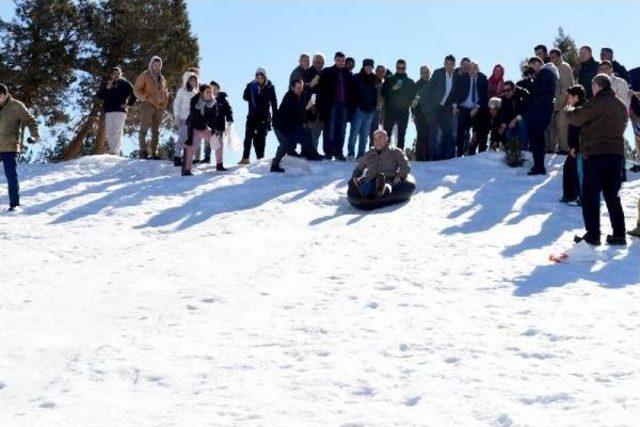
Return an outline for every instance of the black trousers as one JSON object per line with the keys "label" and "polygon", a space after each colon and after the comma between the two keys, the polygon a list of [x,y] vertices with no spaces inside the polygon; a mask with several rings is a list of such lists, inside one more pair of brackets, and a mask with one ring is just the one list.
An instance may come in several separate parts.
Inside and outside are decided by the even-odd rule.
{"label": "black trousers", "polygon": [[249,159],[252,145],[253,145],[256,155],[258,159],[264,158],[266,139],[267,132],[268,134],[269,121],[250,117],[247,117],[246,123],[244,145],[243,154],[242,159]]}
{"label": "black trousers", "polygon": [[429,127],[427,118],[421,113],[415,113],[414,116],[414,121],[416,128],[417,134],[415,152],[415,159],[418,161],[425,161],[430,160],[429,145]]}
{"label": "black trousers", "polygon": [[408,124],[409,116],[409,112],[408,108],[405,110],[398,110],[388,109],[385,114],[384,121],[384,128],[390,139],[391,137],[393,128],[397,123],[398,131],[398,136],[397,147],[403,149],[405,144],[405,137]]}
{"label": "black trousers", "polygon": [[531,117],[527,118],[528,130],[529,147],[532,153],[534,162],[533,171],[546,172],[545,163],[545,153],[546,149],[545,132],[551,121],[552,111],[551,111],[546,114],[546,112],[541,112]]}
{"label": "black trousers", "polygon": [[566,201],[576,201],[580,196],[580,183],[578,171],[577,157],[567,156],[563,165],[563,199]]}
{"label": "black trousers", "polygon": [[612,227],[614,237],[625,237],[625,220],[622,205],[618,194],[622,183],[621,169],[624,158],[618,155],[607,154],[601,155],[585,156],[583,169],[584,177],[582,193],[582,212],[588,237],[599,241],[601,235],[600,226],[600,193],[604,196]]}

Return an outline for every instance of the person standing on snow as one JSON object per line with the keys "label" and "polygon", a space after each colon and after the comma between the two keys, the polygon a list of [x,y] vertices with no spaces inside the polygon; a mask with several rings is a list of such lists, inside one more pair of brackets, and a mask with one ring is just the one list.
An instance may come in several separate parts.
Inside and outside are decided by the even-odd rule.
{"label": "person standing on snow", "polygon": [[618,195],[622,181],[622,167],[624,160],[624,133],[627,124],[628,114],[623,102],[615,94],[611,88],[611,79],[606,74],[599,74],[593,79],[592,88],[593,98],[580,107],[567,107],[567,115],[570,125],[583,127],[580,134],[580,147],[584,157],[582,197],[582,209],[586,232],[582,237],[576,236],[575,242],[584,242],[596,246],[600,244],[601,233],[600,226],[600,193],[604,196],[614,234],[607,236],[606,242],[610,245],[626,245],[624,212]]}
{"label": "person standing on snow", "polygon": [[528,60],[528,64],[535,72],[530,90],[529,107],[527,118],[529,145],[533,155],[534,164],[528,175],[546,175],[545,160],[545,151],[546,147],[545,132],[551,121],[553,112],[556,86],[557,81],[559,77],[557,69],[552,63],[545,64],[539,57],[533,57]]}
{"label": "person standing on snow", "polygon": [[373,59],[364,59],[361,71],[352,77],[352,107],[354,110],[354,115],[351,126],[348,147],[348,157],[351,161],[356,158],[356,141],[359,139],[357,154],[357,158],[361,157],[365,154],[368,144],[370,131],[376,112],[377,100],[376,77],[373,72],[374,68],[374,63]]}
{"label": "person standing on snow", "polygon": [[[162,59],[157,56],[153,56],[149,62],[148,69],[139,75],[134,86],[134,93],[136,97],[141,103],[139,110],[140,128],[139,138],[140,158],[144,159],[149,158],[156,160],[159,159],[157,152],[161,125],[164,111],[168,104],[169,98],[168,86],[165,78],[161,73],[162,67]],[[149,129],[151,129],[151,141],[147,146],[146,136]]]}
{"label": "person standing on snow", "polygon": [[173,110],[174,118],[178,125],[178,139],[176,143],[174,155],[174,166],[181,166],[182,162],[182,148],[185,144],[188,138],[188,125],[187,121],[189,117],[190,111],[191,99],[198,94],[198,76],[194,72],[186,71],[182,77],[182,85],[177,92],[176,96],[173,103]]}
{"label": "person standing on snow", "polygon": [[[573,125],[568,125],[568,140],[569,152],[565,159],[563,166],[563,195],[560,201],[571,205],[581,205],[581,185],[582,179],[581,174],[583,159],[580,150],[580,136],[581,128]],[[585,89],[580,85],[574,85],[567,90],[567,96],[563,97],[566,105],[571,105],[575,108],[582,106],[585,101]]]}
{"label": "person standing on snow", "polygon": [[239,165],[248,165],[249,161],[252,143],[258,160],[264,158],[267,132],[271,129],[271,118],[277,109],[277,101],[275,89],[271,82],[267,77],[267,71],[263,68],[257,68],[255,75],[255,79],[246,86],[243,94],[243,98],[248,104],[248,112],[246,120],[245,134],[243,155]]}
{"label": "person standing on snow", "polygon": [[33,116],[28,110],[23,103],[13,98],[4,84],[0,84],[0,156],[2,163],[8,186],[9,200],[9,211],[13,212],[20,206],[19,187],[19,183],[17,171],[17,161],[20,154],[24,128],[28,127],[32,138],[37,142],[39,140],[39,136],[37,124]]}
{"label": "person standing on snow", "polygon": [[127,80],[123,78],[121,67],[113,67],[109,78],[96,94],[97,97],[103,101],[103,111],[105,115],[105,125],[108,153],[112,155],[119,155],[121,150],[121,142],[128,109],[135,104],[136,100],[132,84]]}
{"label": "person standing on snow", "polygon": [[[215,145],[219,145],[220,151],[216,150],[216,170],[221,171],[225,171],[227,170],[223,165],[222,153],[223,137],[227,126],[233,123],[233,111],[228,99],[227,93],[220,90],[220,86],[216,81],[212,81],[209,83],[212,88],[213,96],[215,99],[217,108],[216,111],[216,117],[214,133]],[[212,144],[205,144],[205,156],[202,163],[209,164],[211,159]]]}
{"label": "person standing on snow", "polygon": [[405,59],[399,59],[396,64],[396,73],[385,81],[382,91],[383,96],[385,100],[385,111],[384,128],[388,135],[391,135],[393,127],[397,125],[397,147],[404,150],[405,136],[409,119],[409,110],[416,93],[416,88],[414,80],[408,77],[406,72],[407,66]]}

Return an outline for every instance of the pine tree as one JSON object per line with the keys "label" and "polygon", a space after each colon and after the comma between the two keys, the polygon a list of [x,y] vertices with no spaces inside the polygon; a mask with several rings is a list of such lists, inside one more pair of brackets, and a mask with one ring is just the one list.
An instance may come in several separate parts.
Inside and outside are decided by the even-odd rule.
{"label": "pine tree", "polygon": [[22,101],[38,115],[44,118],[47,125],[67,122],[70,118],[67,113],[69,104],[67,95],[70,87],[76,80],[74,65],[85,35],[79,21],[76,5],[70,0],[15,0],[15,16],[9,23],[0,19],[0,81],[9,85],[14,96]]}
{"label": "pine tree", "polygon": [[559,27],[557,36],[555,38],[554,42],[554,46],[560,50],[563,54],[564,60],[573,68],[579,65],[580,61],[579,62],[578,50],[575,43],[574,39],[570,35],[565,33],[562,27]]}

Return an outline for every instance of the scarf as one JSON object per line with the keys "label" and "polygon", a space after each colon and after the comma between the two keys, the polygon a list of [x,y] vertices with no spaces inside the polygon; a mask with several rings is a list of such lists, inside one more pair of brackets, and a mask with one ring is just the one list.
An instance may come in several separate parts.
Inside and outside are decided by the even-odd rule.
{"label": "scarf", "polygon": [[[503,86],[504,80],[504,67],[499,64],[495,66],[492,74],[488,81],[489,97],[496,97],[502,95]],[[495,70],[500,70],[499,77],[495,77]]]}
{"label": "scarf", "polygon": [[200,111],[201,114],[204,118],[205,114],[205,108],[212,109],[216,103],[214,98],[213,98],[209,101],[205,101],[203,97],[201,96],[200,95],[196,104],[196,109]]}

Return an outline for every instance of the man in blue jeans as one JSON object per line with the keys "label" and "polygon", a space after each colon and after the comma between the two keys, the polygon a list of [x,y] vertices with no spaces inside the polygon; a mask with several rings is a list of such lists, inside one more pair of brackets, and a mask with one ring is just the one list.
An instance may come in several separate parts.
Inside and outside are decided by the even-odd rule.
{"label": "man in blue jeans", "polygon": [[319,108],[322,118],[326,124],[324,133],[323,148],[324,154],[326,159],[330,160],[334,158],[340,161],[346,161],[343,151],[349,109],[351,82],[351,74],[345,67],[346,58],[343,52],[337,52],[334,57],[335,65],[323,69],[320,75],[318,95],[319,97]]}
{"label": "man in blue jeans", "polygon": [[376,113],[377,101],[376,77],[373,72],[374,68],[374,63],[373,59],[364,59],[361,71],[352,77],[352,107],[356,110],[352,121],[348,146],[348,160],[354,160],[356,152],[356,143],[359,136],[360,137],[357,152],[357,158],[361,157],[365,154],[369,138],[370,129]]}
{"label": "man in blue jeans", "polygon": [[0,156],[2,160],[4,172],[7,180],[9,195],[9,211],[15,211],[20,204],[19,193],[19,184],[17,172],[17,161],[20,151],[24,127],[28,127],[32,138],[38,141],[39,137],[36,121],[33,116],[27,109],[23,103],[12,98],[6,86],[0,83]]}
{"label": "man in blue jeans", "polygon": [[379,198],[389,194],[395,190],[400,186],[405,185],[405,181],[411,169],[407,158],[402,149],[395,147],[389,146],[389,139],[387,133],[381,129],[374,132],[374,148],[361,158],[353,172],[352,177],[352,182],[359,190],[362,197],[366,199],[370,199]]}

